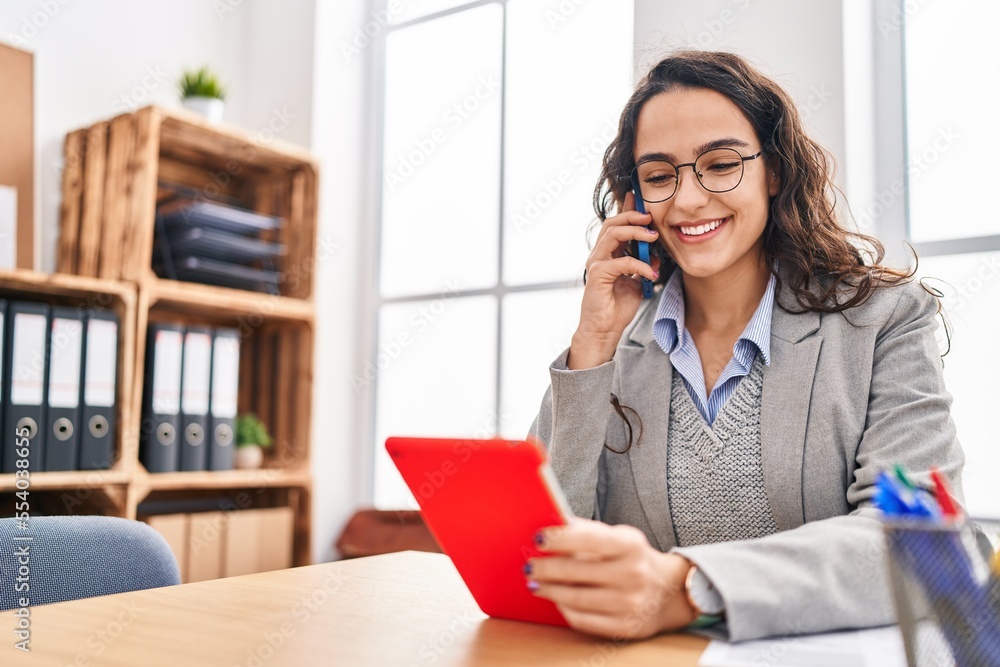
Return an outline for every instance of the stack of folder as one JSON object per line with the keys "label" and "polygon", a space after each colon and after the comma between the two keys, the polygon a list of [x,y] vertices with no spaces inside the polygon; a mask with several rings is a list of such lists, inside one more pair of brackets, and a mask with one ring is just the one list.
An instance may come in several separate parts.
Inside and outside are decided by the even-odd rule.
{"label": "stack of folder", "polygon": [[[927,490],[913,483],[901,468],[897,467],[894,475],[883,471],[877,479],[875,501],[885,517],[894,595],[910,664],[921,667],[949,659],[959,665],[1000,667],[1000,552],[994,553],[985,526],[968,520],[952,497],[945,480],[935,469],[930,473],[935,488]],[[932,621],[939,634],[916,625]],[[929,662],[925,661],[936,649],[939,654]],[[920,618],[925,609],[930,620]],[[930,637],[943,637],[943,641],[933,641]],[[1000,538],[998,529],[993,538]],[[941,652],[952,654],[943,658]]]}
{"label": "stack of folder", "polygon": [[11,473],[26,469],[30,472],[109,469],[113,461],[115,436],[117,429],[117,373],[119,322],[115,314],[109,311],[48,305],[44,303],[0,300],[0,399],[2,406],[0,413],[0,472]]}
{"label": "stack of folder", "polygon": [[165,278],[278,294],[281,275],[276,269],[277,259],[287,254],[285,245],[261,240],[260,235],[280,229],[283,219],[219,203],[185,198],[176,198],[158,206],[154,242],[153,267],[158,275]]}
{"label": "stack of folder", "polygon": [[233,469],[234,423],[237,411],[240,340],[236,329],[154,323],[149,326],[142,421],[141,461],[150,473]]}

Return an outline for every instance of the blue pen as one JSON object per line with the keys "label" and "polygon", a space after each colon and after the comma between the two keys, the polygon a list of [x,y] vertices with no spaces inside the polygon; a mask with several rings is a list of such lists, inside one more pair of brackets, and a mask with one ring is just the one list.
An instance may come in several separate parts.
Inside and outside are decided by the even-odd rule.
{"label": "blue pen", "polygon": [[923,491],[909,488],[897,479],[882,471],[877,478],[877,483],[876,497],[880,507],[890,516],[905,516],[929,518],[935,518],[940,516],[940,511],[930,495]]}
{"label": "blue pen", "polygon": [[874,500],[877,507],[886,515],[892,517],[900,516],[906,514],[906,508],[902,502],[897,497],[891,478],[883,471],[878,474],[876,481],[876,489]]}
{"label": "blue pen", "polygon": [[900,494],[900,499],[907,507],[909,515],[926,518],[936,518],[940,517],[941,513],[932,497],[929,493],[921,489],[912,489],[901,484],[897,484],[897,488]]}

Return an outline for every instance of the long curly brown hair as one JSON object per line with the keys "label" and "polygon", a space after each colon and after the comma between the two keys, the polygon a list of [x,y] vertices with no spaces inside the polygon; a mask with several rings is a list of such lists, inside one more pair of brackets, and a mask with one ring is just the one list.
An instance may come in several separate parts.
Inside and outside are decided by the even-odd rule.
{"label": "long curly brown hair", "polygon": [[[634,153],[637,119],[644,104],[654,96],[682,87],[711,89],[727,96],[750,122],[780,183],[778,193],[771,200],[768,220],[763,233],[763,250],[768,266],[781,266],[776,285],[779,292],[785,279],[799,309],[795,310],[779,300],[778,306],[789,312],[841,312],[866,302],[877,289],[909,280],[917,270],[903,271],[883,266],[884,247],[876,238],[846,229],[838,222],[837,189],[833,181],[833,159],[829,152],[806,135],[794,101],[782,88],[737,55],[724,52],[680,51],[668,56],[655,65],[637,87],[621,114],[617,135],[604,154],[602,170],[592,198],[599,224],[619,211],[631,186],[630,176],[635,166]],[[611,404],[628,429],[628,444],[623,450],[610,450],[622,454],[642,438],[642,421],[634,409],[624,405],[612,394]],[[666,283],[676,264],[660,243],[649,245],[661,262],[659,284]],[[636,435],[628,413],[637,420]]]}
{"label": "long curly brown hair", "polygon": [[[770,266],[780,265],[782,275],[776,276],[780,289],[783,276],[800,309],[793,310],[779,303],[788,312],[840,312],[866,302],[875,289],[909,280],[917,269],[905,272],[883,266],[884,248],[876,238],[848,230],[838,222],[837,189],[833,182],[833,160],[828,151],[807,136],[794,102],[784,90],[737,55],[724,52],[680,51],[668,56],[655,65],[637,87],[621,114],[617,135],[604,154],[602,170],[592,198],[599,224],[617,212],[630,188],[630,175],[635,166],[634,155],[637,119],[644,104],[654,96],[683,87],[711,89],[727,96],[743,113],[755,131],[771,167],[777,172],[780,182],[778,194],[771,199],[769,217],[763,234],[765,259]],[[650,247],[661,261],[659,284],[665,283],[676,264],[658,242]]]}

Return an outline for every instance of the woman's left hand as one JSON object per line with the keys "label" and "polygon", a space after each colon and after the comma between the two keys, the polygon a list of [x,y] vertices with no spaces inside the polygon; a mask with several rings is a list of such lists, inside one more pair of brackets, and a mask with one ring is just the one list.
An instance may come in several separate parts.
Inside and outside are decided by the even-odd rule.
{"label": "woman's left hand", "polygon": [[688,602],[684,591],[685,579],[692,563],[675,554],[663,553],[652,547],[641,530],[627,525],[609,525],[593,520],[573,519],[568,525],[543,529],[540,549],[551,555],[532,558],[525,569],[529,586],[537,596],[553,600],[571,627],[582,632],[617,639],[645,638],[661,632],[683,628],[695,620],[695,611]]}

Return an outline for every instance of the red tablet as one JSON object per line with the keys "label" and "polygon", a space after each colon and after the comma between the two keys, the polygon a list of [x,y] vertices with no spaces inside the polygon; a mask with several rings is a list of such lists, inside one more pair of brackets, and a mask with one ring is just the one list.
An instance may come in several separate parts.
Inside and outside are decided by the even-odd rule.
{"label": "red tablet", "polygon": [[528,441],[391,437],[386,442],[386,449],[418,502],[427,525],[442,548],[450,557],[483,612],[492,617],[566,626],[566,622],[552,601],[534,596],[526,587],[523,567],[527,559],[542,554],[535,546],[534,536],[543,527],[565,524],[572,513],[547,463],[546,453],[541,445]]}

